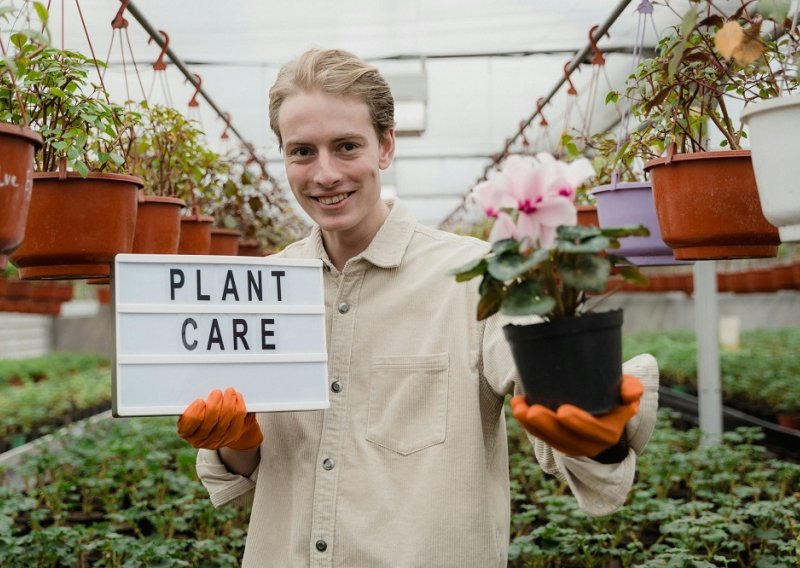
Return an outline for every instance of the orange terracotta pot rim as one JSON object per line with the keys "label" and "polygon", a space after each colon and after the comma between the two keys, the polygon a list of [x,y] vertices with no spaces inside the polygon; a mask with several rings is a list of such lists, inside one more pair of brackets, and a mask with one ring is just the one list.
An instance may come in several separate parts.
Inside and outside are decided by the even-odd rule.
{"label": "orange terracotta pot rim", "polygon": [[33,172],[33,180],[47,180],[64,181],[77,180],[81,181],[90,180],[117,181],[136,185],[140,188],[145,187],[141,178],[125,174],[111,173],[102,173],[90,172],[87,177],[83,177],[76,172],[67,172],[65,180],[60,180],[60,172]]}
{"label": "orange terracotta pot rim", "polygon": [[241,235],[241,231],[234,229],[212,227],[211,232],[213,234],[220,235],[237,236]]}
{"label": "orange terracotta pot rim", "polygon": [[43,144],[43,140],[41,136],[31,128],[10,123],[0,123],[0,134],[15,136],[26,139],[37,148],[41,148]]}
{"label": "orange terracotta pot rim", "polygon": [[240,239],[239,241],[240,245],[245,246],[258,246],[262,243],[256,239]]}
{"label": "orange terracotta pot rim", "polygon": [[181,222],[187,222],[208,223],[213,223],[214,219],[211,215],[190,215],[181,217]]}
{"label": "orange terracotta pot rim", "polygon": [[172,204],[177,205],[181,207],[185,207],[185,201],[175,197],[157,196],[143,195],[143,202],[150,203],[157,203]]}
{"label": "orange terracotta pot rim", "polygon": [[719,159],[751,158],[751,150],[722,150],[718,151],[697,152],[681,154],[674,154],[671,158],[667,156],[650,160],[643,165],[646,172],[656,166],[665,165],[670,165],[670,163],[704,160]]}

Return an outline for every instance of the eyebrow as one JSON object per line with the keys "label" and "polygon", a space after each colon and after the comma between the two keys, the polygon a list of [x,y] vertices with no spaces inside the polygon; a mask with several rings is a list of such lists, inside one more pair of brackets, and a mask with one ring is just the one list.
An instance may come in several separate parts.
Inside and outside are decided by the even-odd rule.
{"label": "eyebrow", "polygon": [[[354,139],[363,142],[367,139],[365,136],[359,133],[355,132],[348,132],[336,137],[331,141],[334,143],[338,143],[347,140],[352,140]],[[310,143],[299,139],[297,140],[290,140],[285,142],[284,147],[295,146],[313,145]]]}

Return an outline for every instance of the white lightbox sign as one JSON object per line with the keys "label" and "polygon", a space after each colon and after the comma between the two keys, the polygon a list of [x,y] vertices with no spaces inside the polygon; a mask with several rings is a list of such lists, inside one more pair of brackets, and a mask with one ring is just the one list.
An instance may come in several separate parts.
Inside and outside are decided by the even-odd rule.
{"label": "white lightbox sign", "polygon": [[115,260],[112,293],[114,310],[115,354],[112,388],[113,416],[180,415],[193,400],[207,397],[212,390],[231,386],[243,394],[248,410],[256,412],[324,409],[329,408],[322,262],[318,260],[225,256],[118,254]]}

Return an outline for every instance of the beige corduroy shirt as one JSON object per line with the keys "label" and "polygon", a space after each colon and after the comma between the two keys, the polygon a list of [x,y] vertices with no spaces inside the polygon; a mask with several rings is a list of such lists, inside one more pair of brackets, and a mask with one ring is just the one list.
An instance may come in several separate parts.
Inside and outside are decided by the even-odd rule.
{"label": "beige corduroy shirt", "polygon": [[[319,228],[281,253],[286,258],[318,258],[323,259],[331,404],[329,410],[259,414],[258,419],[265,436],[259,466],[250,478],[229,473],[214,451],[200,450],[196,469],[214,504],[253,502],[243,565],[247,567],[436,567],[483,568],[506,566],[510,516],[507,441],[503,406],[505,396],[521,391],[499,317],[476,321],[477,281],[458,283],[445,272],[486,252],[487,243],[419,226],[399,200],[365,252],[349,260],[341,273],[333,266],[323,246]],[[604,465],[587,458],[568,457],[533,439],[535,457],[545,471],[566,478],[582,509],[592,515],[608,514],[622,505],[632,484],[637,453],[641,453],[654,427],[657,402],[658,374],[654,358],[646,354],[626,363],[624,371],[640,376],[647,390],[639,413],[628,425],[629,456],[619,464]]]}

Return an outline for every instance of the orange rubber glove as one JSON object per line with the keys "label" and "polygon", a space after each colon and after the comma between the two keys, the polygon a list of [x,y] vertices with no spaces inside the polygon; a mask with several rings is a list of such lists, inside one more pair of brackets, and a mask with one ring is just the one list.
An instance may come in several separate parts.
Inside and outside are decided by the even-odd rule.
{"label": "orange rubber glove", "polygon": [[621,386],[621,396],[623,404],[606,414],[595,416],[573,405],[567,404],[561,405],[556,412],[537,404],[530,406],[526,403],[524,394],[512,397],[511,406],[514,416],[528,432],[560,452],[573,456],[594,457],[618,443],[622,436],[625,425],[638,411],[644,389],[638,378],[624,374]]}
{"label": "orange rubber glove", "polygon": [[179,419],[177,425],[178,434],[196,448],[215,450],[226,447],[239,451],[250,451],[259,447],[263,439],[263,435],[254,413],[248,413],[242,395],[230,386],[224,393],[217,389],[212,391],[207,401],[197,399],[189,405]]}

